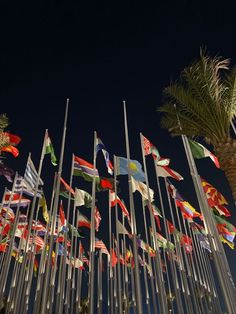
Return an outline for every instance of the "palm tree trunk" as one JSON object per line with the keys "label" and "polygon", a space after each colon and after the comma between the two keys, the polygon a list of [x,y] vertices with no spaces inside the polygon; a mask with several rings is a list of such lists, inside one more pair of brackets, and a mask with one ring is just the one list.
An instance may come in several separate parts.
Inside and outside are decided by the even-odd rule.
{"label": "palm tree trunk", "polygon": [[229,185],[231,189],[233,197],[236,203],[236,140],[229,137],[228,137],[224,143],[218,143],[218,144],[214,146],[216,154],[219,160],[221,169],[225,172],[225,175],[229,183]]}

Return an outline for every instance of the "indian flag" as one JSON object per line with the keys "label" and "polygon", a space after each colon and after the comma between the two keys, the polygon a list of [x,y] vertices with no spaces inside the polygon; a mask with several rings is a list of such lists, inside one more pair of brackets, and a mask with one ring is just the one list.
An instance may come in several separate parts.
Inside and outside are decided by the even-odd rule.
{"label": "indian flag", "polygon": [[197,142],[192,140],[189,140],[189,144],[194,158],[198,159],[208,157],[212,158],[211,159],[214,163],[217,168],[220,168],[220,165],[217,157],[206,148],[204,146]]}

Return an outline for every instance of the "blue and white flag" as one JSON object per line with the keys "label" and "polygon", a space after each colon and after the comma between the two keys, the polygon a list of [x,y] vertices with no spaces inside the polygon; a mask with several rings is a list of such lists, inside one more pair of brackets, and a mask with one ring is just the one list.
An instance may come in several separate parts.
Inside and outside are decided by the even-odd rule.
{"label": "blue and white flag", "polygon": [[96,138],[96,153],[97,155],[98,151],[102,150],[108,171],[109,174],[112,175],[113,175],[113,166],[109,158],[109,154],[100,138]]}
{"label": "blue and white flag", "polygon": [[[38,178],[38,174],[32,161],[29,155],[25,171],[24,178],[25,181],[29,186],[32,189],[36,188],[37,178]],[[39,180],[39,185],[43,185],[44,183],[40,177]]]}

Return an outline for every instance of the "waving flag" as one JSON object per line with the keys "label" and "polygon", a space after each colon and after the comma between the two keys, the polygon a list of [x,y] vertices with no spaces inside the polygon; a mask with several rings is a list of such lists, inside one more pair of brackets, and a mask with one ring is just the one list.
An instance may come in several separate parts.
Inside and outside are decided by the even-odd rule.
{"label": "waving flag", "polygon": [[73,173],[74,176],[81,176],[87,181],[92,181],[94,176],[95,176],[95,178],[99,180],[99,176],[98,171],[96,168],[94,170],[94,166],[88,162],[83,159],[76,156],[74,156]]}
{"label": "waving flag", "polygon": [[51,158],[51,162],[55,167],[57,164],[57,159],[55,155],[53,146],[50,138],[48,134],[48,132],[46,133],[45,144],[45,154],[50,154]]}
{"label": "waving flag", "polygon": [[142,167],[140,163],[136,160],[130,160],[128,163],[128,159],[123,157],[117,157],[117,175],[124,175],[128,174],[128,172],[133,176],[135,180],[140,181],[145,181],[145,175],[142,169]]}
{"label": "waving flag", "polygon": [[161,177],[171,177],[179,181],[184,179],[181,175],[172,169],[166,166],[156,166],[158,176]]}
{"label": "waving flag", "polygon": [[205,158],[206,157],[210,157],[211,159],[214,163],[217,168],[220,168],[220,165],[217,157],[201,144],[193,140],[191,140],[189,139],[190,148],[192,152],[193,157],[197,159]]}
{"label": "waving flag", "polygon": [[80,213],[79,212],[77,223],[78,228],[81,227],[85,227],[90,229],[91,227],[91,223],[88,218],[83,215]]}
{"label": "waving flag", "polygon": [[96,137],[96,154],[101,150],[104,156],[104,157],[108,171],[109,174],[112,175],[113,175],[113,168],[114,168],[109,158],[109,154],[105,147],[105,146],[101,140],[101,139]]}
{"label": "waving flag", "polygon": [[160,155],[158,150],[146,137],[142,136],[143,140],[144,155],[146,156],[152,154],[152,156],[154,159],[157,165],[162,166],[168,166],[170,162],[170,159],[166,158],[162,158]]}
{"label": "waving flag", "polygon": [[13,178],[15,174],[14,170],[11,169],[1,162],[0,163],[0,175],[2,175],[8,180],[6,181],[13,182]]}
{"label": "waving flag", "polygon": [[143,196],[141,197],[145,200],[148,200],[148,194],[149,194],[151,202],[155,201],[154,200],[154,191],[150,188],[148,189],[146,184],[142,183],[144,182],[136,181],[132,176],[131,179],[131,185],[133,194],[136,190]]}
{"label": "waving flag", "polygon": [[115,196],[115,192],[111,191],[110,192],[110,197],[111,207],[114,207],[117,203],[120,206],[125,216],[129,217],[129,213],[125,205],[120,199],[118,196]]}
{"label": "waving flag", "polygon": [[2,151],[10,153],[15,157],[18,157],[19,153],[19,151],[15,146],[11,145],[3,147],[2,146],[1,151]]}
{"label": "waving flag", "polygon": [[[34,165],[32,161],[30,156],[29,156],[26,167],[25,171],[24,178],[28,185],[33,189],[36,187],[37,180],[38,176],[38,174]],[[44,183],[40,177],[39,180],[39,185],[43,185]]]}
{"label": "waving flag", "polygon": [[84,206],[90,208],[92,204],[92,196],[87,192],[83,190],[75,188],[75,194],[74,198],[75,206]]}

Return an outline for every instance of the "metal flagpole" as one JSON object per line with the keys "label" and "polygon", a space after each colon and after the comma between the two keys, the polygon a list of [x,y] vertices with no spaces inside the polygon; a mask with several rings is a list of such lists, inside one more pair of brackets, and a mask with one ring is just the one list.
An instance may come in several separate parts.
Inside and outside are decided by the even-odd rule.
{"label": "metal flagpole", "polygon": [[[158,313],[157,308],[157,303],[156,301],[157,297],[155,291],[154,281],[152,265],[150,254],[150,252],[148,252],[148,264],[151,269],[150,277],[151,289],[152,293],[152,297],[153,307],[154,313]],[[142,197],[142,201],[143,215],[144,225],[145,235],[148,246],[150,246],[149,237],[148,239],[147,225],[145,212],[145,208],[143,199]],[[146,264],[145,267],[146,269]],[[144,168],[145,170],[145,167]],[[149,299],[150,301],[150,298]]]}
{"label": "metal flagpole", "polygon": [[[135,281],[135,285],[137,308],[137,312],[138,314],[142,314],[143,313],[142,306],[142,296],[140,283],[139,268],[138,254],[137,251],[138,250],[137,245],[137,235],[136,222],[133,197],[131,185],[131,176],[129,167],[128,165],[128,174],[129,196],[130,205],[131,217],[131,224],[133,239],[133,245],[135,269],[134,268]],[[123,102],[124,112],[125,136],[126,144],[126,151],[128,163],[129,166],[130,161],[130,152],[129,145],[128,128],[127,123],[126,106],[125,101]]]}
{"label": "metal flagpole", "polygon": [[[116,201],[115,206],[115,210],[116,228],[116,236],[117,242],[116,249],[118,261],[117,266],[117,283],[118,301],[118,313],[121,314],[122,314],[122,301],[121,292],[122,288],[121,283],[121,278],[120,259],[120,247],[118,229],[118,206]],[[115,190],[115,199],[117,196],[117,187],[116,183],[117,169],[117,162],[115,154],[114,156],[114,172]]]}
{"label": "metal flagpole", "polygon": [[[178,311],[181,313],[185,312],[184,311],[183,305],[180,293],[180,286],[178,280],[177,272],[176,268],[176,264],[174,262],[174,258],[173,253],[170,249],[169,251],[170,257],[170,262],[173,273],[173,278],[175,290],[177,305]],[[167,196],[169,208],[170,209],[171,217],[174,228],[175,228],[175,221],[174,217],[171,203],[170,196],[168,192],[166,178],[164,178],[165,188]],[[169,236],[170,241],[171,239],[170,232],[168,232]],[[176,248],[176,241],[174,237],[175,246]]]}
{"label": "metal flagpole", "polygon": [[[90,240],[90,254],[89,275],[89,312],[90,314],[94,314],[94,262],[95,242],[95,206],[96,186],[96,178],[94,173],[93,177],[92,188],[92,200],[91,215],[91,219]],[[95,130],[94,135],[94,140],[93,159],[93,163],[94,171],[96,168],[96,141],[97,135]]]}
{"label": "metal flagpole", "polygon": [[53,248],[54,236],[53,236],[55,229],[56,220],[56,216],[58,205],[59,199],[60,181],[62,170],[63,161],[64,153],[65,141],[67,126],[68,109],[69,103],[69,99],[67,99],[65,112],[64,123],[62,140],[60,156],[58,172],[56,184],[55,199],[54,198],[53,210],[51,226],[51,231],[49,249],[47,261],[46,266],[46,270],[44,282],[44,289],[42,297],[42,302],[40,312],[41,314],[45,314],[48,294],[48,289],[49,279],[51,264],[51,257]]}
{"label": "metal flagpole", "polygon": [[[109,268],[109,273],[110,291],[110,313],[113,314],[114,309],[113,296],[113,288],[114,284],[113,277],[113,270],[111,265],[111,261],[110,259]],[[111,255],[112,243],[112,234],[111,217],[111,197],[110,195],[111,191],[109,190],[109,224],[109,239],[110,253]],[[115,183],[116,185],[116,182]]]}
{"label": "metal flagpole", "polygon": [[[176,278],[177,280],[175,268],[173,261],[173,255],[170,248],[168,247],[167,246],[168,255],[169,253],[171,257],[170,262],[172,279],[173,279],[174,292],[176,296],[177,306],[178,312],[181,313],[183,312],[183,308],[180,296],[179,296],[178,292]],[[170,236],[166,223],[165,211],[164,208],[162,196],[160,185],[160,183],[157,171],[155,160],[153,158],[154,168],[155,166],[156,179],[160,201],[161,212],[163,216],[163,220],[165,232],[166,236],[168,241],[170,241]],[[165,258],[165,251],[163,248],[163,252]]]}

